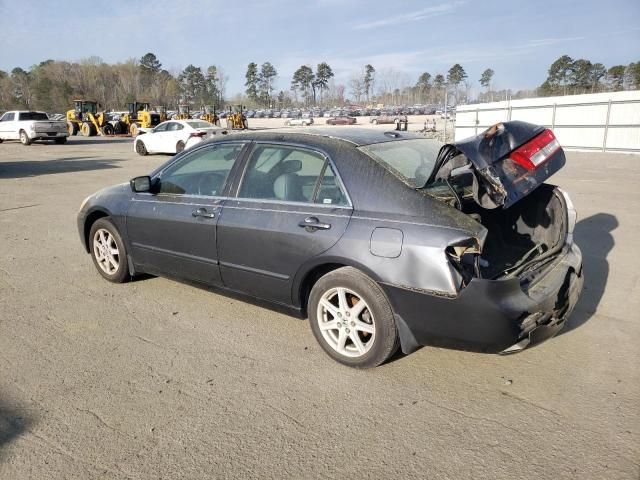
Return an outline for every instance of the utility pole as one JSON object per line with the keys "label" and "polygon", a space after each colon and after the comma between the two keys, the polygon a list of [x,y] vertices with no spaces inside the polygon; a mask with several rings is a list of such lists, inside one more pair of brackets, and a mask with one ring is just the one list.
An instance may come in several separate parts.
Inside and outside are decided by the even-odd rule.
{"label": "utility pole", "polygon": [[448,121],[447,120],[447,113],[448,93],[448,84],[445,84],[445,97],[444,104],[445,102],[444,109],[444,119],[445,123],[444,124],[443,143],[446,143],[447,125]]}

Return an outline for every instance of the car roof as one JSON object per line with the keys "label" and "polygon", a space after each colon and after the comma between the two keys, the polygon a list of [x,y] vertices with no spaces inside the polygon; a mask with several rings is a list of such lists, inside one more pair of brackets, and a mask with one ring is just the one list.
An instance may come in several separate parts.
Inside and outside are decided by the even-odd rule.
{"label": "car roof", "polygon": [[229,139],[236,137],[243,138],[266,140],[285,140],[299,141],[300,137],[308,136],[312,139],[318,137],[335,139],[348,142],[356,146],[360,146],[401,140],[425,138],[423,136],[409,132],[402,132],[393,130],[389,131],[384,131],[364,128],[350,127],[329,127],[321,126],[319,127],[308,127],[301,131],[293,131],[289,129],[275,129],[251,131],[230,135]]}

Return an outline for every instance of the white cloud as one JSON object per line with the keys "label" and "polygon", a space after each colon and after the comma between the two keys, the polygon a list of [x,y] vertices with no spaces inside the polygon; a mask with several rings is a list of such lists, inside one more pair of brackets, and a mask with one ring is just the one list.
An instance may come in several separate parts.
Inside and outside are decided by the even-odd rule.
{"label": "white cloud", "polygon": [[425,8],[412,12],[406,14],[402,14],[356,24],[353,27],[354,30],[362,30],[419,21],[436,16],[443,15],[449,13],[458,7],[468,2],[465,1],[452,1],[454,2],[444,3]]}

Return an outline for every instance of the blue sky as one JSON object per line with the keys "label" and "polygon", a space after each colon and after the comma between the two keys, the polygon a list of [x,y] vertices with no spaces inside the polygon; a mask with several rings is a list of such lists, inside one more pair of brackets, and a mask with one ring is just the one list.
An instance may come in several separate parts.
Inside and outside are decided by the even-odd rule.
{"label": "blue sky", "polygon": [[0,0],[0,69],[9,70],[17,65],[24,68],[49,58],[72,61],[95,55],[108,62],[120,62],[153,51],[168,71],[178,71],[190,63],[205,68],[210,64],[221,65],[228,77],[227,95],[243,91],[245,67],[250,62],[271,61],[279,72],[278,89],[288,90],[292,72],[302,64],[314,65],[325,60],[334,68],[337,83],[346,84],[350,75],[369,62],[381,73],[392,69],[402,72],[401,79],[413,84],[420,72],[443,73],[454,63],[461,63],[476,89],[481,72],[487,67],[495,70],[494,88],[530,89],[544,81],[549,64],[562,54],[603,63],[606,67],[640,60],[640,0],[558,0],[546,2],[484,0],[424,1],[332,0],[214,1],[176,0],[95,2],[70,0]]}

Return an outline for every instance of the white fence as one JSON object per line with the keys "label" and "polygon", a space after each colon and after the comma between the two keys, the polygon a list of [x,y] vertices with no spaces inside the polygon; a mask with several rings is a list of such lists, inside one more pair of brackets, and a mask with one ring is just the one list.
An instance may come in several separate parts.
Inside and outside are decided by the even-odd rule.
{"label": "white fence", "polygon": [[457,108],[455,126],[455,140],[459,140],[479,133],[498,122],[512,120],[520,120],[545,126],[552,128],[563,147],[569,149],[629,152],[640,152],[640,91],[617,92],[526,99],[471,105],[462,105]]}

